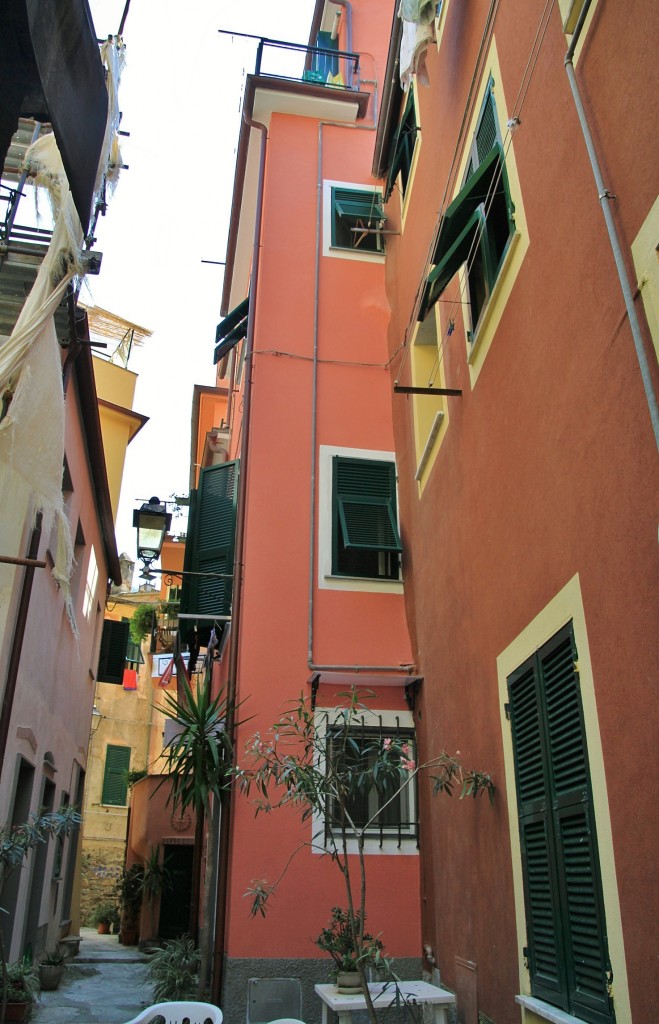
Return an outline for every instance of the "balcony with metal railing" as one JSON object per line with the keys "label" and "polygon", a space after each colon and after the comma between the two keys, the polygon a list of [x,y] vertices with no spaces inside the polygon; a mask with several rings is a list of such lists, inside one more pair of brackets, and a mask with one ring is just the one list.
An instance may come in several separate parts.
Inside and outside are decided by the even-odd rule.
{"label": "balcony with metal railing", "polygon": [[248,79],[248,89],[256,83],[258,87],[322,101],[334,100],[350,105],[357,104],[357,117],[364,118],[370,94],[363,89],[364,83],[361,74],[359,54],[331,47],[307,45],[238,33],[230,33],[238,36],[242,35],[258,40],[254,71]]}

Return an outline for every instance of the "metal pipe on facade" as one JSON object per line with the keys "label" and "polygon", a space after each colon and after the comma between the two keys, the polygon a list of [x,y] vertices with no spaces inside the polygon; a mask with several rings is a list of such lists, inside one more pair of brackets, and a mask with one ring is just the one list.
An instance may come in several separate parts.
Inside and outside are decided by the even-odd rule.
{"label": "metal pipe on facade", "polygon": [[32,531],[26,560],[29,564],[25,567],[9,656],[9,660],[0,714],[0,778],[4,763],[19,669],[29,609],[37,555],[41,537],[42,515],[38,512],[35,525]]}
{"label": "metal pipe on facade", "polygon": [[[319,665],[313,661],[313,626],[316,562],[315,555],[317,452],[317,407],[318,373],[320,261],[321,251],[321,224],[323,169],[323,127],[346,128],[351,131],[376,131],[375,119],[372,125],[349,125],[331,121],[319,121],[318,128],[317,165],[316,244],[314,290],[313,353],[311,431],[310,515],[309,581],[308,650],[307,662],[309,669],[317,671],[380,672],[399,672],[403,674],[410,674],[410,665]],[[350,4],[346,1],[346,5],[351,16]],[[378,94],[375,86],[374,97]]]}
{"label": "metal pipe on facade", "polygon": [[[231,639],[228,673],[226,730],[229,738],[233,743],[235,727],[235,713],[241,616],[247,487],[247,471],[250,437],[253,351],[260,254],[260,241],[262,220],[266,154],[268,133],[265,125],[246,116],[243,111],[243,119],[248,126],[261,132],[261,142],[248,313],[248,326],[245,351],[245,379],[239,480],[237,504],[233,594],[232,599]],[[231,814],[232,790],[226,790],[222,796],[221,804],[217,874],[217,889],[213,959],[211,975],[211,997],[217,1006],[221,1003],[224,948],[225,944],[229,861],[232,818]]]}
{"label": "metal pipe on facade", "polygon": [[578,117],[594,176],[599,198],[620,283],[631,330],[653,428],[656,445],[659,449],[659,409],[652,379],[650,367],[636,310],[618,234],[610,205],[615,196],[605,187],[597,153],[579,88],[573,63],[574,55],[592,0],[585,0],[570,43],[564,62]]}

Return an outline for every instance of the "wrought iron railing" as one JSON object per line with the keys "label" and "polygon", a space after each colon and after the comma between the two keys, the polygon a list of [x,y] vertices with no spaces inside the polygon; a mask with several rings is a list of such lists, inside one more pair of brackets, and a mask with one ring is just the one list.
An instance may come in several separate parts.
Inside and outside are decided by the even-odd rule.
{"label": "wrought iron railing", "polygon": [[261,38],[257,48],[255,75],[282,78],[293,81],[302,81],[312,85],[345,90],[357,90],[359,86],[359,54],[334,49]]}

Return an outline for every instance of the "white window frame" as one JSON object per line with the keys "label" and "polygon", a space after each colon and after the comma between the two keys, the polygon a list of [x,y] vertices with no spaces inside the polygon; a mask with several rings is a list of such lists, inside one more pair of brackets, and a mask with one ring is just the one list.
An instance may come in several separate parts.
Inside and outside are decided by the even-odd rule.
{"label": "white window frame", "polygon": [[376,192],[382,197],[382,187],[370,184],[324,179],[323,184],[322,239],[322,252],[324,256],[382,264],[385,258],[384,250],[380,253],[349,249],[332,245],[332,188],[340,188],[368,192]]}
{"label": "white window frame", "polygon": [[[317,580],[319,589],[390,593],[403,593],[402,576],[397,579],[379,579],[363,577],[335,576],[332,572],[332,525],[333,521],[332,492],[333,456],[395,463],[395,453],[390,451],[359,449],[320,445],[318,470],[319,484],[318,545],[318,575]],[[400,516],[397,483],[396,488],[396,497],[399,531],[400,533]]]}
{"label": "white window frame", "polygon": [[[411,711],[390,711],[366,708],[355,718],[355,728],[359,726],[363,720],[366,727],[371,726],[394,730],[399,729],[414,731],[414,720]],[[390,834],[384,833],[382,839],[374,835],[366,837],[364,843],[364,853],[387,856],[394,855],[418,855],[417,843],[410,837],[399,844],[397,831]],[[316,706],[314,725],[316,732],[318,750],[324,750],[328,724],[335,722],[345,711],[345,706],[325,707]],[[331,849],[330,845],[325,846],[325,816],[317,813],[312,816],[311,824],[312,834],[312,853],[326,855]],[[414,782],[409,784],[409,820],[416,822],[418,818],[418,807]],[[349,839],[347,845],[348,854],[358,854],[357,840]],[[318,766],[322,769],[324,762],[324,755],[319,755]]]}

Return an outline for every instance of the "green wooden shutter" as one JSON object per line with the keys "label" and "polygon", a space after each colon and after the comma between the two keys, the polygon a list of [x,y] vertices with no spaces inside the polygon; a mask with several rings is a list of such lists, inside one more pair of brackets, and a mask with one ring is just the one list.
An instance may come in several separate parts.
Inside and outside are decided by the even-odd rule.
{"label": "green wooden shutter", "polygon": [[392,462],[352,459],[335,456],[333,478],[339,526],[345,547],[382,551],[401,551],[401,544],[397,526],[395,492],[395,466]]}
{"label": "green wooden shutter", "polygon": [[130,633],[129,623],[106,619],[104,623],[99,655],[99,661],[97,673],[97,680],[105,683],[122,684]]}
{"label": "green wooden shutter", "polygon": [[127,801],[127,774],[130,764],[131,747],[107,744],[101,803],[118,806],[125,806]]}
{"label": "green wooden shutter", "polygon": [[355,227],[362,226],[376,229],[384,219],[381,193],[372,190],[360,189],[332,188],[331,233],[332,246],[344,248],[354,248],[358,245],[366,251],[379,251],[381,246],[381,236],[376,233],[367,235],[365,239],[360,241],[359,235],[351,230]]}
{"label": "green wooden shutter", "polygon": [[389,169],[384,194],[385,201],[390,196],[399,173],[403,171],[403,195],[404,195],[416,141],[417,125],[413,91],[410,90],[402,116],[392,140],[389,162]]}
{"label": "green wooden shutter", "polygon": [[494,96],[492,90],[494,82],[490,81],[476,133],[476,149],[479,165],[498,140],[498,124]]}
{"label": "green wooden shutter", "polygon": [[239,467],[238,460],[206,468],[201,470],[195,505],[194,522],[190,546],[186,542],[186,566],[194,573],[213,573],[219,576],[205,578],[201,576],[186,578],[183,589],[185,597],[184,610],[190,614],[221,615],[230,615],[232,591],[232,580],[226,576],[233,573],[236,510]]}
{"label": "green wooden shutter", "polygon": [[508,679],[515,759],[519,820],[527,922],[527,937],[533,994],[567,1010],[567,982],[562,952],[555,863],[551,853],[551,818],[547,786],[546,756],[542,741],[539,683],[533,658]]}
{"label": "green wooden shutter", "polygon": [[532,993],[594,1024],[607,1024],[615,1019],[607,988],[608,961],[601,884],[583,718],[572,627],[567,626],[508,678],[520,824]]}
{"label": "green wooden shutter", "polygon": [[608,958],[603,903],[584,723],[578,675],[575,670],[576,652],[572,631],[569,626],[543,648],[540,664],[548,744],[555,839],[563,921],[563,939],[566,946],[570,1008],[576,1015],[595,1024],[612,1021],[613,1012],[607,988]]}
{"label": "green wooden shutter", "polygon": [[423,292],[418,317],[420,321],[424,319],[432,306],[439,298],[460,267],[472,257],[479,245],[479,238],[483,232],[485,218],[481,208],[476,208],[464,228],[453,244],[429,274]]}

